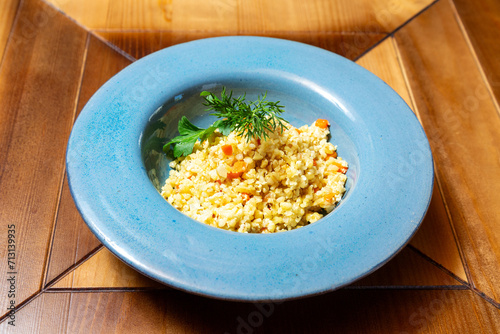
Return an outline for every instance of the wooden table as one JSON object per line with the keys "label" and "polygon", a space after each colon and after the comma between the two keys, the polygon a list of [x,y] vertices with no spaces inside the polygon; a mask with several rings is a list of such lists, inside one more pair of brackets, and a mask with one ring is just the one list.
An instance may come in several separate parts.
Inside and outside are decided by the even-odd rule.
{"label": "wooden table", "polygon": [[[94,0],[1,0],[0,7],[0,189],[1,253],[0,332],[27,333],[334,333],[500,333],[500,107],[500,2],[496,0],[340,0],[202,0]],[[93,237],[74,206],[65,177],[65,148],[72,124],[87,100],[106,80],[133,61],[159,49],[190,40],[221,35],[262,35],[294,40],[318,46],[350,58],[382,78],[404,98],[417,115],[428,135],[434,156],[436,185],[429,211],[416,237],[392,260],[377,272],[346,288],[316,297],[276,304],[257,305],[208,299],[168,288],[150,280],[121,263]]]}

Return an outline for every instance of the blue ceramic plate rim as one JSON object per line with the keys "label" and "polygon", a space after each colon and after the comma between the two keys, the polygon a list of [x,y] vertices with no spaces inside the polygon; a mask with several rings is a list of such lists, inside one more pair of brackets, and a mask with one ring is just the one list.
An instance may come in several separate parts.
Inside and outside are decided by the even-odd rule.
{"label": "blue ceramic plate rim", "polygon": [[[417,230],[429,206],[433,185],[433,163],[428,141],[414,113],[392,89],[370,72],[342,57],[317,47],[281,39],[245,36],[231,36],[205,39],[181,44],[156,52],[133,63],[104,84],[87,103],[74,125],[68,144],[66,159],[69,186],[76,205],[85,222],[101,242],[124,262],[146,275],[173,287],[193,293],[222,299],[252,301],[282,300],[314,295],[338,289],[376,270],[401,250]],[[343,110],[356,129],[351,132],[359,144],[360,171],[356,187],[348,200],[319,222],[294,231],[265,235],[243,234],[220,230],[194,221],[177,211],[160,196],[149,180],[141,158],[140,138],[153,112],[168,99],[197,82],[234,75],[234,73],[273,75],[292,81],[316,92]],[[226,50],[223,57],[218,50]]]}

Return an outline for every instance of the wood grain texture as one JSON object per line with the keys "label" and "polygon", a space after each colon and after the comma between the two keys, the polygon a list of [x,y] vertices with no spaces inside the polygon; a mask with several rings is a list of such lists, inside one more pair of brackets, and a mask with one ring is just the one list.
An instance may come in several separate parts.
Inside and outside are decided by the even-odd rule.
{"label": "wood grain texture", "polygon": [[418,113],[429,138],[437,167],[437,173],[446,205],[450,213],[453,225],[471,275],[473,286],[498,302],[500,301],[500,216],[497,211],[500,201],[500,153],[498,146],[500,139],[500,119],[470,49],[454,16],[453,9],[446,0],[438,3],[402,29],[397,32],[396,37],[415,99]]}
{"label": "wood grain texture", "polygon": [[[8,224],[15,224],[17,287],[16,302],[20,303],[40,289],[52,229],[61,186],[66,143],[72,124],[80,79],[87,32],[77,26],[64,16],[38,1],[24,1],[19,11],[19,17],[13,29],[12,37],[8,43],[0,73],[0,168],[0,218],[5,237]],[[2,262],[7,264],[5,238],[1,242],[0,253]],[[0,295],[7,296],[8,284],[1,284]],[[6,278],[7,265],[1,265],[0,276]],[[0,306],[3,311],[9,299],[1,297]]]}
{"label": "wood grain texture", "polygon": [[46,286],[46,289],[67,289],[72,287],[73,285],[74,273],[74,269],[73,269],[60,278],[56,279],[58,280],[53,282],[48,286]]}
{"label": "wood grain texture", "polygon": [[454,4],[474,50],[483,69],[485,75],[497,101],[497,109],[500,102],[500,63],[499,59],[500,51],[500,2],[496,0],[480,0],[472,2],[464,0],[453,0]]}
{"label": "wood grain texture", "polygon": [[8,321],[5,321],[0,324],[0,333],[5,334],[45,334],[66,333],[71,294],[56,294],[44,293],[37,297],[16,313],[15,322],[15,326],[9,325]]}
{"label": "wood grain texture", "polygon": [[[500,83],[498,58],[499,4],[492,0],[469,3],[463,0],[440,0],[358,60],[391,85],[414,109],[428,134],[435,159],[438,184],[433,195],[428,214],[410,245],[378,271],[347,288],[320,296],[281,303],[252,304],[213,300],[162,287],[129,268],[103,248],[46,291],[44,286],[86,256],[99,243],[84,224],[74,206],[64,175],[64,152],[73,117],[103,82],[131,62],[97,38],[103,37],[137,59],[166,46],[199,38],[233,34],[270,36],[295,40],[318,46],[355,59],[428,4],[430,0],[287,1],[243,0],[123,0],[91,0],[84,3],[76,0],[46,0],[58,4],[72,17],[95,29],[99,36],[87,39],[87,32],[39,0],[23,0],[14,25],[15,7],[19,0],[0,2],[0,58],[5,48],[0,77],[0,222],[16,224],[18,277],[17,304],[43,289],[16,313],[16,327],[0,322],[0,333],[332,333],[500,333],[500,220],[497,207],[500,197],[500,117],[490,91],[498,100]],[[130,288],[144,291],[114,292],[76,292],[80,289],[102,287]],[[0,306],[6,310],[6,284],[0,284]],[[6,252],[5,241],[0,241],[0,255],[5,264]],[[6,45],[6,28],[13,25],[13,34]],[[6,266],[0,266],[0,277],[6,278]]]}
{"label": "wood grain texture", "polygon": [[[204,38],[231,35],[249,35],[232,31],[220,33],[191,31],[179,32],[170,31],[154,32],[114,32],[98,30],[94,32],[136,59],[141,58],[151,53],[170,46],[181,43]],[[292,40],[323,48],[330,51],[340,54],[350,59],[355,59],[386,36],[385,34],[371,33],[333,33],[311,32],[269,32],[265,33],[251,34],[256,35]]]}
{"label": "wood grain texture", "polygon": [[[411,243],[421,251],[465,282],[467,279],[460,255],[449,220],[447,216],[441,195],[436,185],[427,214],[419,230]],[[371,50],[357,61],[358,64],[364,67],[382,79],[398,93],[413,110],[415,110],[414,104],[406,80],[399,57],[399,52],[392,37],[390,37]]]}
{"label": "wood grain texture", "polygon": [[[67,333],[255,333],[332,333],[333,329],[339,333],[500,333],[500,311],[469,290],[364,290],[342,290],[321,296],[289,302],[256,304],[231,302],[208,299],[175,291],[136,292],[50,293],[43,294],[40,301],[19,311],[18,316],[26,324],[46,329],[40,333],[54,333],[41,326],[41,322],[58,324],[59,328],[67,322]],[[70,295],[71,301],[67,316],[63,313]],[[7,326],[4,321],[0,326],[2,332]],[[56,307],[55,311],[45,306]]]}
{"label": "wood grain texture", "polygon": [[13,23],[19,6],[20,0],[5,0],[0,2],[0,64],[3,57],[4,52],[7,41],[10,34]]}
{"label": "wood grain texture", "polygon": [[142,288],[146,287],[155,288],[164,288],[164,285],[152,280],[141,274],[124,263],[115,256],[106,248],[103,248],[79,266],[64,279],[56,283],[52,288],[115,288]]}
{"label": "wood grain texture", "polygon": [[[78,211],[71,196],[66,178],[65,178],[62,191],[58,214],[56,222],[46,282],[49,283],[55,278],[71,266],[79,261],[100,244],[99,242],[85,224]],[[126,66],[131,62],[101,41],[94,37],[90,37],[80,93],[78,101],[77,113],[79,113],[90,98],[97,90],[101,86],[110,78]]]}
{"label": "wood grain texture", "polygon": [[413,0],[409,1],[393,0],[343,0],[334,2],[318,0],[304,1],[300,0],[278,1],[256,0],[209,0],[205,1],[191,0],[149,0],[143,1],[125,0],[89,0],[84,2],[76,0],[48,0],[48,1],[85,26],[91,29],[119,29],[208,31],[217,32],[230,31],[234,33],[250,33],[280,31],[334,31],[351,32],[355,31],[390,32],[431,3],[431,0]]}
{"label": "wood grain texture", "polygon": [[376,75],[397,92],[412,109],[414,108],[401,66],[397,51],[394,44],[393,38],[389,37],[360,58],[356,62],[357,64],[362,66]]}

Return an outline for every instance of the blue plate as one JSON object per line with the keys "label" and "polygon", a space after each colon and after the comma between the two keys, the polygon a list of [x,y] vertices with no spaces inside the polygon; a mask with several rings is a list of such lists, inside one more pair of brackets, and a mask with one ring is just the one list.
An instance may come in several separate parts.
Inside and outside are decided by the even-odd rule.
{"label": "blue plate", "polygon": [[[170,47],[136,61],[108,81],[90,100],[77,119],[70,137],[67,152],[67,170],[71,192],[82,217],[101,242],[122,260],[145,275],[171,286],[189,292],[223,299],[253,301],[290,299],[327,292],[349,284],[379,268],[400,250],[417,230],[428,208],[433,186],[433,162],[427,139],[418,121],[410,109],[394,91],[374,75],[352,62],[325,50],[296,42],[262,37],[222,37],[195,41]],[[286,110],[284,117],[296,126],[312,123],[320,117],[331,122],[332,142],[338,146],[339,155],[349,162],[347,191],[339,206],[327,216],[314,224],[292,231],[273,234],[244,234],[217,229],[190,219],[167,203],[158,192],[168,174],[168,159],[161,151],[161,144],[175,135],[178,120],[185,114],[196,124],[203,126],[214,121],[205,113],[199,93],[204,90],[219,91],[224,85],[238,94],[246,92],[249,100],[266,91],[269,99],[281,101]]]}

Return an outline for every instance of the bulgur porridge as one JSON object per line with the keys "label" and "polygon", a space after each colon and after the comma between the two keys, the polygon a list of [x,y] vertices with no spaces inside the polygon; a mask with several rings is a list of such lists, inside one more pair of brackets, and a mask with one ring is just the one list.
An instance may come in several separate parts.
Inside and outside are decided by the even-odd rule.
{"label": "bulgur porridge", "polygon": [[327,120],[318,120],[310,126],[306,125],[298,128],[286,123],[286,128],[281,131],[269,132],[267,140],[253,138],[248,141],[232,132],[228,136],[224,136],[217,130],[205,141],[196,143],[192,153],[186,157],[181,157],[170,163],[171,171],[160,194],[176,208],[193,219],[212,226],[233,231],[255,233],[270,233],[291,230],[316,222],[326,214],[333,210],[345,192],[346,173],[348,168],[347,162],[337,156],[336,147],[327,140],[330,133]]}

